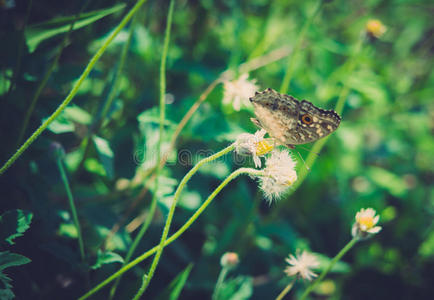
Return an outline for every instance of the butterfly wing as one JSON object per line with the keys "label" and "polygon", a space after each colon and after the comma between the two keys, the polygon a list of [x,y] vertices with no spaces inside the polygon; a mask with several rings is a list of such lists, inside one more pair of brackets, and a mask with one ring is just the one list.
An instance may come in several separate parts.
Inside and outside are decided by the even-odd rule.
{"label": "butterfly wing", "polygon": [[271,89],[268,89],[262,92],[256,93],[254,97],[250,98],[255,110],[255,114],[257,118],[254,123],[267,131],[271,137],[275,138],[280,144],[291,146],[293,145],[309,143],[315,141],[328,135],[337,129],[341,120],[338,114],[331,110],[322,110],[306,100],[300,101],[291,96],[281,94]]}
{"label": "butterfly wing", "polygon": [[254,123],[267,131],[271,137],[275,138],[280,143],[284,145],[291,144],[292,140],[290,135],[288,135],[288,130],[290,131],[296,128],[299,103],[296,99],[290,96],[280,94],[272,89],[268,89],[264,91],[256,93],[254,97],[250,98],[255,110],[255,114],[257,118]]}
{"label": "butterfly wing", "polygon": [[324,110],[317,107],[308,101],[302,100],[300,103],[299,116],[298,114],[297,126],[296,130],[298,139],[294,144],[303,144],[312,142],[324,137],[330,134],[335,131],[338,127],[340,123],[341,119],[339,115],[333,110]]}

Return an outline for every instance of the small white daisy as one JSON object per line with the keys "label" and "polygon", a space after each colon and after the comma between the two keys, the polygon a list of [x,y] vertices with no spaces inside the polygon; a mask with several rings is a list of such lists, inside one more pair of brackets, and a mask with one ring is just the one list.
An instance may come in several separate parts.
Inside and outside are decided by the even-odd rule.
{"label": "small white daisy", "polygon": [[235,152],[240,155],[252,155],[255,165],[255,167],[260,168],[261,166],[261,161],[260,156],[262,156],[269,152],[274,148],[273,143],[271,139],[263,139],[266,132],[264,129],[262,129],[253,134],[244,133],[239,135],[235,143]]}
{"label": "small white daisy", "polygon": [[362,209],[358,213],[357,211],[355,218],[355,222],[352,227],[352,236],[354,237],[365,238],[371,235],[378,233],[382,228],[381,226],[374,226],[379,222],[379,217],[374,209],[370,208]]}
{"label": "small white daisy", "polygon": [[296,163],[291,156],[288,151],[284,150],[279,150],[272,152],[270,157],[266,161],[266,166],[264,169],[264,175],[259,177],[260,183],[260,187],[263,191],[268,201],[270,202],[274,199],[280,197],[282,193],[286,191],[297,179],[297,174],[295,170]]}
{"label": "small white daisy", "polygon": [[311,269],[319,266],[319,263],[315,255],[305,251],[304,251],[299,255],[290,255],[285,261],[290,265],[283,271],[289,276],[299,275],[302,279],[310,280],[309,281],[318,276]]}
{"label": "small white daisy", "polygon": [[241,108],[241,106],[246,106],[250,105],[249,97],[252,97],[259,88],[256,84],[256,80],[248,80],[248,73],[241,75],[238,79],[230,81],[224,81],[224,92],[223,103],[227,104],[231,103],[236,111],[239,111]]}

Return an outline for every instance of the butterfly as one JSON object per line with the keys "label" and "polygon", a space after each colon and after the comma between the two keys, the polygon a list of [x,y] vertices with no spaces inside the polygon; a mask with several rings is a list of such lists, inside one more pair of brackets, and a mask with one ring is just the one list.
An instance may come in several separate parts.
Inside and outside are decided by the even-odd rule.
{"label": "butterfly", "polygon": [[325,110],[317,107],[310,102],[305,100],[300,101],[289,95],[281,94],[270,88],[262,92],[256,92],[255,96],[250,98],[254,108],[256,119],[252,118],[252,122],[259,127],[265,129],[271,137],[281,144],[293,149],[295,145],[310,143],[329,135],[337,129],[342,118],[333,110]]}

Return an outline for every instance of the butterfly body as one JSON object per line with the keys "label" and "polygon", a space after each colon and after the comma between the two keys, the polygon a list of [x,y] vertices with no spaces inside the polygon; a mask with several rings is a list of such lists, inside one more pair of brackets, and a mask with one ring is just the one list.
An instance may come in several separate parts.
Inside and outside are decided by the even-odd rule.
{"label": "butterfly body", "polygon": [[262,92],[257,92],[254,97],[250,98],[255,110],[256,119],[251,119],[255,124],[264,129],[281,144],[292,148],[296,145],[310,143],[326,136],[335,131],[339,126],[341,119],[339,115],[333,110],[324,110],[305,100],[300,101],[291,96],[287,95],[281,94],[269,88]]}

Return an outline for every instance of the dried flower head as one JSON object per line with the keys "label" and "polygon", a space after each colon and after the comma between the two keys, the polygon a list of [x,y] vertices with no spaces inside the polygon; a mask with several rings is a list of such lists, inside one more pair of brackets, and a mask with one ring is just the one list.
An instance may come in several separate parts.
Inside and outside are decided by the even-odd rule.
{"label": "dried flower head", "polygon": [[367,22],[365,29],[368,35],[375,38],[379,38],[387,31],[387,27],[379,20],[375,19],[372,19]]}
{"label": "dried flower head", "polygon": [[220,263],[223,268],[229,268],[231,269],[237,266],[239,262],[239,257],[237,253],[233,252],[226,252],[221,258]]}
{"label": "dried flower head", "polygon": [[366,238],[370,236],[379,232],[382,228],[379,226],[374,226],[379,222],[379,217],[374,209],[370,208],[365,208],[367,209],[362,209],[356,214],[355,218],[355,222],[352,227],[352,236],[360,238]]}
{"label": "dried flower head", "polygon": [[319,266],[319,262],[314,254],[304,251],[300,254],[295,255],[289,255],[286,261],[289,265],[284,271],[288,276],[292,276],[297,275],[306,280],[311,280],[317,276],[311,269]]}
{"label": "dried flower head", "polygon": [[259,157],[264,155],[269,152],[274,148],[274,143],[272,139],[265,139],[264,136],[266,132],[263,128],[254,134],[242,133],[244,134],[239,135],[235,143],[235,152],[240,155],[251,155],[257,168],[261,167],[261,161]]}
{"label": "dried flower head", "polygon": [[284,150],[276,150],[271,153],[271,156],[267,158],[266,162],[266,166],[264,169],[264,174],[259,177],[260,183],[260,187],[263,191],[267,200],[271,203],[272,200],[280,197],[282,193],[286,191],[297,179],[297,174],[295,170],[296,163],[291,156],[288,151]]}
{"label": "dried flower head", "polygon": [[230,81],[224,81],[224,92],[223,103],[228,104],[226,103],[231,103],[236,111],[240,110],[242,105],[245,106],[251,105],[250,104],[249,98],[252,97],[259,88],[256,84],[256,80],[248,80],[248,73],[241,75],[238,79]]}

